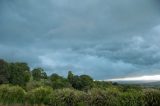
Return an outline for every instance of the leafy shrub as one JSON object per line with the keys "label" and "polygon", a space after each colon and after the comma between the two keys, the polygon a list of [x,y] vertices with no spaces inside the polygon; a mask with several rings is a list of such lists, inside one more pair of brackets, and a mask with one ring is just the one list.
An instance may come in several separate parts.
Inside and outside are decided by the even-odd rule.
{"label": "leafy shrub", "polygon": [[123,92],[121,93],[119,98],[120,102],[120,105],[123,106],[144,106],[143,95],[141,92],[131,91],[129,92]]}
{"label": "leafy shrub", "polygon": [[147,89],[149,90],[144,90],[144,93],[145,97],[144,98],[145,102],[145,106],[159,106],[160,104],[160,91],[159,90],[151,89]]}
{"label": "leafy shrub", "polygon": [[31,81],[26,84],[26,90],[28,91],[32,91],[30,90],[40,87],[45,85],[41,82],[39,81],[38,81]]}
{"label": "leafy shrub", "polygon": [[24,103],[25,97],[26,92],[25,94],[25,92],[21,87],[17,86],[1,85],[0,88],[0,102],[4,104],[8,104],[19,103]]}
{"label": "leafy shrub", "polygon": [[50,100],[49,101],[49,96],[53,91],[53,89],[49,87],[41,87],[34,89],[28,92],[27,96],[26,97],[26,98],[28,102],[28,103],[33,104],[48,104]]}
{"label": "leafy shrub", "polygon": [[109,92],[105,90],[99,89],[94,89],[96,88],[93,89],[89,91],[88,92],[90,99],[88,104],[92,106],[117,106],[118,105],[118,101],[117,96],[119,95],[112,93],[114,92]]}
{"label": "leafy shrub", "polygon": [[85,103],[86,92],[85,94],[84,92],[71,89],[65,88],[67,89],[63,89],[55,90],[53,94],[51,95],[50,96],[51,100],[50,105],[53,106],[86,106]]}

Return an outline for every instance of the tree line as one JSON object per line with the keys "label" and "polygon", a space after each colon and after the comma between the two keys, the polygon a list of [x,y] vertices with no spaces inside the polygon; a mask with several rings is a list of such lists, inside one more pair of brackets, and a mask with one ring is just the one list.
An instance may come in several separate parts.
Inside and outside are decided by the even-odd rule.
{"label": "tree line", "polygon": [[101,81],[94,81],[92,77],[88,75],[73,75],[72,71],[68,71],[68,75],[66,78],[55,73],[48,76],[45,71],[41,68],[36,68],[31,70],[27,63],[19,62],[10,63],[5,61],[1,59],[0,62],[0,105],[4,105],[27,106],[33,105],[37,106],[160,106],[160,92],[159,88],[146,88],[142,86],[134,85],[122,85],[117,83]]}
{"label": "tree line", "polygon": [[32,70],[30,70],[30,68],[27,63],[19,62],[11,63],[7,62],[4,60],[0,59],[0,84],[9,84],[18,85],[24,87],[28,85],[26,84],[33,83],[42,83],[50,86],[54,88],[54,89],[63,88],[72,88],[70,87],[80,90],[85,90],[90,89],[93,85],[93,80],[90,76],[86,75],[82,75],[78,76],[79,75],[75,75],[70,71],[68,71],[68,75],[67,78],[66,78],[55,73],[54,73],[49,76],[47,76],[46,72],[41,68],[35,68]]}

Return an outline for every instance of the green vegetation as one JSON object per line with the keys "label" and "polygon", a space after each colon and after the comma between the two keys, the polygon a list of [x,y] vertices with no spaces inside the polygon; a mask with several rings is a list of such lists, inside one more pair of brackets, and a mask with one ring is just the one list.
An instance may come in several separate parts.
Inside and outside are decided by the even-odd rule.
{"label": "green vegetation", "polygon": [[1,85],[0,88],[0,103],[7,104],[22,103],[26,102],[25,101],[25,97],[26,93],[24,89],[18,86],[3,85]]}
{"label": "green vegetation", "polygon": [[69,70],[67,78],[66,78],[54,73],[49,76],[48,77],[43,68],[37,68],[30,70],[29,66],[25,63],[9,63],[3,60],[0,60],[0,105],[14,105],[12,104],[21,105],[25,105],[29,106],[30,105],[53,106],[160,106],[160,88],[148,88],[135,85],[123,85],[116,83],[101,81],[94,81],[91,76],[86,75],[82,75],[78,76],[73,74],[71,70],[70,72]]}
{"label": "green vegetation", "polygon": [[38,81],[42,79],[47,79],[47,75],[42,68],[36,68],[31,71],[33,72],[31,72],[34,80]]}
{"label": "green vegetation", "polygon": [[26,96],[27,100],[28,103],[31,104],[46,104],[50,102],[49,99],[49,95],[52,94],[53,90],[52,88],[48,87],[39,87],[37,88],[36,88],[28,92]]}

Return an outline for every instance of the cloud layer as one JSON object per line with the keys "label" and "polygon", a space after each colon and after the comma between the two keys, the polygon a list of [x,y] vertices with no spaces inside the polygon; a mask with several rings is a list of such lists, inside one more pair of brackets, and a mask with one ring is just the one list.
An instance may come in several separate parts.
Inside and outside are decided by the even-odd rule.
{"label": "cloud layer", "polygon": [[10,61],[27,61],[31,67],[43,66],[48,74],[55,72],[62,75],[66,75],[68,70],[72,70],[75,74],[88,74],[92,76],[96,79],[105,79],[129,76],[156,74],[160,74],[160,25],[159,0],[125,0],[121,1],[105,0],[83,0],[79,1],[71,0],[29,0],[25,1],[19,0],[0,0],[0,57]]}

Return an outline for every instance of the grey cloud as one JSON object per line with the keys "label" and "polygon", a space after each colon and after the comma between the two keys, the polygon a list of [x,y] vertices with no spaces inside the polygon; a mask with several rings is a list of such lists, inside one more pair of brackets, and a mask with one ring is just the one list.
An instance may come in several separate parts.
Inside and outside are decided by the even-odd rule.
{"label": "grey cloud", "polygon": [[104,79],[124,76],[144,74],[159,73],[160,59],[160,25],[159,2],[158,0],[150,1],[152,0],[125,0],[121,1],[117,0],[116,1],[110,0],[85,0],[81,1],[69,0],[29,0],[25,1],[19,0],[0,0],[0,57],[8,60],[9,61],[27,61],[31,67],[41,66],[46,69],[47,73],[51,74],[53,71],[66,76],[68,70],[72,70],[78,74],[87,74],[91,75],[96,79]]}
{"label": "grey cloud", "polygon": [[[135,68],[132,64],[126,63],[125,63],[122,61],[113,62],[112,60],[107,59],[103,57],[93,56],[88,54],[83,54],[76,52],[75,52],[70,49],[68,50],[64,50],[51,54],[44,55],[40,56],[40,59],[43,67],[44,66],[52,67],[52,69],[56,72],[58,71],[55,69],[59,68],[63,71],[65,71],[62,73],[66,73],[63,75],[67,75],[66,74],[68,70],[72,70],[77,74],[88,74],[93,76],[98,79],[108,77],[113,77],[118,76],[114,74],[117,73],[118,73],[120,74],[118,75],[123,75],[130,72],[134,70],[136,70],[136,66]],[[119,72],[119,71],[123,71],[122,72],[119,73]],[[75,71],[78,70],[80,71]]]}

